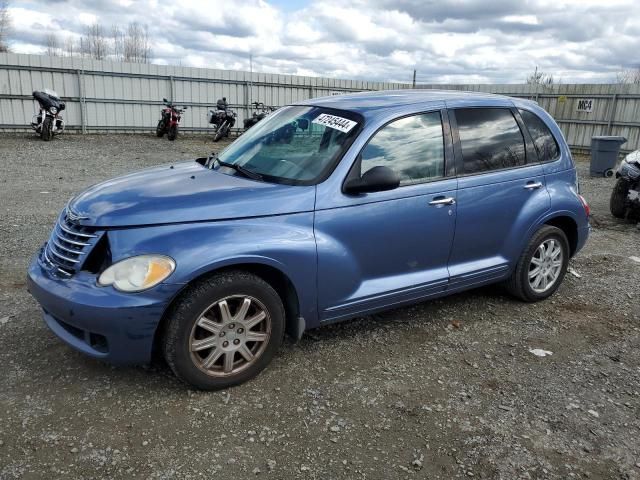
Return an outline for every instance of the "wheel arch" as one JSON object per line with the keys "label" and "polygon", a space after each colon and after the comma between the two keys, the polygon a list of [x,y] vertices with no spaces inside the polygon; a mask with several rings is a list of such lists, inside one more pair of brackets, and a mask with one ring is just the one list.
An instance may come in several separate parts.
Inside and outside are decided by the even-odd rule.
{"label": "wheel arch", "polygon": [[240,261],[236,263],[227,263],[215,266],[200,272],[192,278],[176,293],[167,306],[154,334],[153,345],[154,352],[158,352],[160,344],[170,317],[173,308],[182,297],[187,294],[192,286],[220,273],[232,271],[243,271],[256,275],[270,285],[281,298],[285,311],[285,332],[296,341],[302,336],[305,328],[304,320],[300,315],[300,302],[298,292],[293,282],[287,274],[281,269],[269,264],[255,261]]}
{"label": "wheel arch", "polygon": [[572,257],[576,252],[578,248],[578,226],[575,220],[571,216],[565,215],[558,215],[545,220],[544,224],[556,227],[563,231],[566,236],[569,243],[570,251],[570,257]]}

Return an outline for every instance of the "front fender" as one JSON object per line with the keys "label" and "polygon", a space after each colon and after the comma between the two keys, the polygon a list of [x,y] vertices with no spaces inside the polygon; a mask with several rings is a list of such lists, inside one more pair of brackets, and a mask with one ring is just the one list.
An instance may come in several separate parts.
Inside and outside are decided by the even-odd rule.
{"label": "front fender", "polygon": [[165,283],[186,285],[203,274],[234,265],[257,264],[269,266],[280,271],[289,278],[295,288],[300,306],[300,315],[304,317],[308,326],[312,328],[317,322],[316,276],[317,267],[315,238],[313,232],[313,212],[228,221],[204,222],[122,229],[107,231],[114,262],[131,256],[154,253],[168,255],[176,261],[176,270]]}

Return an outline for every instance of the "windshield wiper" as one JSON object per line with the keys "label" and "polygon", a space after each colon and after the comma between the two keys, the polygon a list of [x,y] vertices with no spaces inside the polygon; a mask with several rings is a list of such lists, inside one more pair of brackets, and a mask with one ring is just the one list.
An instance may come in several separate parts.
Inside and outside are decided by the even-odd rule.
{"label": "windshield wiper", "polygon": [[235,170],[243,175],[248,178],[263,181],[263,176],[244,167],[239,165],[225,162],[216,157],[213,159],[221,166],[230,168]]}

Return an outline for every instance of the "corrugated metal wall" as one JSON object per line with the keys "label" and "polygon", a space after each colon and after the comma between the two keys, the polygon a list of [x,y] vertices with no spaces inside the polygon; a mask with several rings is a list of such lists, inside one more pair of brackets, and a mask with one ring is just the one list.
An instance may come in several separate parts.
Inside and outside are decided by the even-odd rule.
{"label": "corrugated metal wall", "polygon": [[209,108],[214,107],[217,99],[224,96],[238,115],[237,125],[241,125],[244,118],[252,113],[251,101],[260,101],[273,106],[281,106],[301,100],[341,92],[402,88],[407,86],[400,84],[296,76],[167,66],[120,63],[77,58],[68,58],[0,53],[0,129],[26,129],[38,105],[32,98],[32,91],[48,88],[56,91],[67,103],[67,110],[64,115],[68,129],[83,131],[148,131],[154,128],[158,120],[163,98],[173,99],[177,104],[189,106],[183,117],[181,128],[188,131],[210,130],[205,119]]}
{"label": "corrugated metal wall", "polygon": [[[238,126],[252,111],[250,102],[261,101],[268,105],[280,106],[305,99],[345,92],[388,89],[411,88],[408,84],[373,82],[221,70],[97,61],[89,59],[51,57],[0,53],[0,130],[26,130],[36,107],[31,95],[33,90],[48,88],[55,90],[67,103],[66,120],[69,129],[88,132],[123,131],[150,131],[156,126],[164,96],[190,108],[183,117],[182,129],[189,131],[207,131],[206,112],[224,95],[238,114]],[[623,150],[640,149],[640,85],[555,85],[548,87],[532,85],[439,85],[420,85],[420,88],[444,88],[495,93],[537,100],[557,120],[572,148],[589,148],[592,135],[622,135],[629,139]],[[578,111],[577,105],[580,99],[592,99],[592,112]]]}
{"label": "corrugated metal wall", "polygon": [[[589,149],[592,135],[613,135],[622,136],[628,139],[622,150],[627,151],[640,149],[640,85],[608,84],[561,84],[549,86],[535,85],[511,85],[470,84],[466,85],[447,85],[446,88],[499,94],[535,100],[552,115],[561,128],[569,144],[576,149]],[[592,112],[578,111],[578,102],[585,99],[592,100]],[[443,88],[443,85],[421,85],[421,88]]]}

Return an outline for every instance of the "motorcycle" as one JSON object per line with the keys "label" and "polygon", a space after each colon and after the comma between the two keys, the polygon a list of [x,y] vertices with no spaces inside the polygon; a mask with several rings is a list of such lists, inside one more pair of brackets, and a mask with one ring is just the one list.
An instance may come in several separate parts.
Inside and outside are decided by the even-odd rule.
{"label": "motorcycle", "polygon": [[613,216],[620,218],[627,218],[640,219],[640,150],[636,150],[625,157],[620,164],[615,174],[617,179],[610,200],[610,210]]}
{"label": "motorcycle", "polygon": [[235,125],[236,113],[229,109],[225,110],[219,109],[215,110],[211,109],[208,113],[208,123],[213,125],[214,131],[214,143],[224,137],[228,137],[231,129]]}
{"label": "motorcycle", "polygon": [[165,98],[163,98],[163,102],[166,107],[161,112],[161,118],[158,122],[156,132],[157,137],[163,137],[166,132],[169,141],[174,141],[178,134],[178,129],[182,114],[189,107],[185,106],[181,109],[180,109],[170,102]]}
{"label": "motorcycle", "polygon": [[34,91],[32,94],[34,98],[39,104],[39,112],[33,116],[31,126],[44,141],[50,141],[54,135],[60,134],[64,132],[65,124],[63,119],[60,113],[65,109],[66,105],[54,91],[45,89],[41,91]]}
{"label": "motorcycle", "polygon": [[251,117],[244,120],[244,130],[247,130],[262,120],[276,109],[275,107],[267,107],[264,103],[260,102],[253,102],[254,107],[255,109]]}

